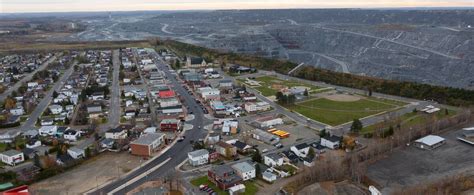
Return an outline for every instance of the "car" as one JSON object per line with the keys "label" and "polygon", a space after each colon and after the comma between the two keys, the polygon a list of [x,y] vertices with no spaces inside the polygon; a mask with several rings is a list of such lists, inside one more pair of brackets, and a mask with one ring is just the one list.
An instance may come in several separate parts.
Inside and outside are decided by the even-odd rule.
{"label": "car", "polygon": [[276,148],[283,148],[283,145],[280,143],[278,143],[274,145]]}
{"label": "car", "polygon": [[237,161],[241,159],[237,157],[238,158],[234,158],[234,161]]}

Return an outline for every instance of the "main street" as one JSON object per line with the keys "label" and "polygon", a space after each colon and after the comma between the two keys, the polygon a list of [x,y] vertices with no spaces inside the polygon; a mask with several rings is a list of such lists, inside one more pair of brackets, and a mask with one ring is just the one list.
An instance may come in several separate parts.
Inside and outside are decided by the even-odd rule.
{"label": "main street", "polygon": [[[171,87],[173,89],[181,96],[185,104],[189,106],[189,111],[193,112],[196,119],[189,122],[193,125],[193,129],[189,130],[185,132],[186,139],[182,142],[177,142],[173,145],[165,152],[158,157],[153,159],[146,164],[127,175],[92,192],[89,194],[124,194],[142,184],[150,180],[164,177],[171,171],[175,171],[175,166],[187,159],[187,152],[192,151],[192,146],[188,141],[193,140],[204,139],[208,132],[197,127],[204,127],[204,125],[211,122],[205,119],[204,114],[200,106],[196,102],[194,97],[188,94],[175,77],[170,71],[168,66],[163,61],[158,61],[157,67],[164,72]],[[162,166],[143,177],[131,183],[126,183],[145,173],[149,170],[164,162],[165,162]],[[154,56],[158,57],[157,54]]]}

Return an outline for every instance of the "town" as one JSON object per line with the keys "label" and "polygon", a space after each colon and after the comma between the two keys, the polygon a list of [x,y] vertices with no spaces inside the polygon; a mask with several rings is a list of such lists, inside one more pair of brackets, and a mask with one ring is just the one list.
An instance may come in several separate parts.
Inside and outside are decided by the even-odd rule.
{"label": "town", "polygon": [[[308,187],[330,193],[329,188],[344,190],[349,194],[382,194],[380,183],[395,177],[420,169],[426,158],[449,160],[460,163],[458,167],[450,168],[447,164],[437,168],[442,171],[462,171],[462,164],[473,160],[474,132],[470,122],[473,116],[469,110],[428,100],[420,100],[317,82],[233,62],[226,62],[173,50],[177,48],[159,45],[147,48],[135,47],[56,51],[27,54],[15,54],[3,56],[0,61],[2,94],[0,148],[2,164],[2,190],[19,186],[35,194],[123,194],[154,193],[211,194],[290,194],[296,187],[303,194]],[[305,179],[312,182],[329,181],[326,187],[302,184]],[[405,161],[408,156],[412,160],[402,167],[390,166],[391,162]],[[398,146],[402,149],[386,159],[380,157],[391,152]],[[347,182],[347,171],[352,179],[361,183]]]}

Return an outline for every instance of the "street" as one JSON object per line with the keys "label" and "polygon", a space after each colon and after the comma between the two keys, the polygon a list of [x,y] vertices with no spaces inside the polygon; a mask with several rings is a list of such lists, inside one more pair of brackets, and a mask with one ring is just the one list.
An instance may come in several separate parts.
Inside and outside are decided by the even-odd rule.
{"label": "street", "polygon": [[[196,120],[190,121],[194,128],[185,132],[186,139],[182,142],[177,142],[168,150],[146,164],[122,178],[106,185],[95,191],[89,194],[107,194],[120,187],[120,189],[111,194],[123,194],[150,180],[163,177],[167,175],[169,171],[174,171],[175,166],[184,161],[187,157],[187,152],[192,151],[192,146],[188,141],[193,140],[204,139],[208,132],[197,128],[199,126],[203,127],[206,124],[211,122],[204,118],[202,110],[193,97],[187,93],[187,91],[183,88],[175,77],[169,70],[168,66],[160,60],[156,66],[165,73],[171,88],[175,90],[184,100],[184,104],[188,105],[190,109],[196,117]],[[171,159],[165,163],[159,168],[142,178],[126,186],[124,186],[127,182],[167,160],[169,158]],[[158,57],[156,53],[154,54]]]}
{"label": "street", "polygon": [[112,79],[112,83],[110,97],[110,103],[108,117],[108,121],[106,127],[113,128],[117,125],[119,124],[121,114],[120,113],[120,96],[121,98],[120,89],[120,83],[119,79],[120,65],[120,63],[121,65],[119,53],[120,54],[119,50],[113,50],[112,58],[113,68]]}

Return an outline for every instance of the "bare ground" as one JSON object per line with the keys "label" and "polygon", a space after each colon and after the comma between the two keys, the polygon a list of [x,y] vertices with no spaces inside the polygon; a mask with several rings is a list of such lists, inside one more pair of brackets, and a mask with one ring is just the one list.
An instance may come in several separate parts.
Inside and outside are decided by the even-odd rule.
{"label": "bare ground", "polygon": [[106,152],[66,172],[61,174],[34,184],[30,186],[30,191],[37,195],[62,194],[81,194],[106,182],[114,179],[125,174],[134,168],[140,165],[141,160],[139,157],[133,156],[125,152],[119,153]]}

